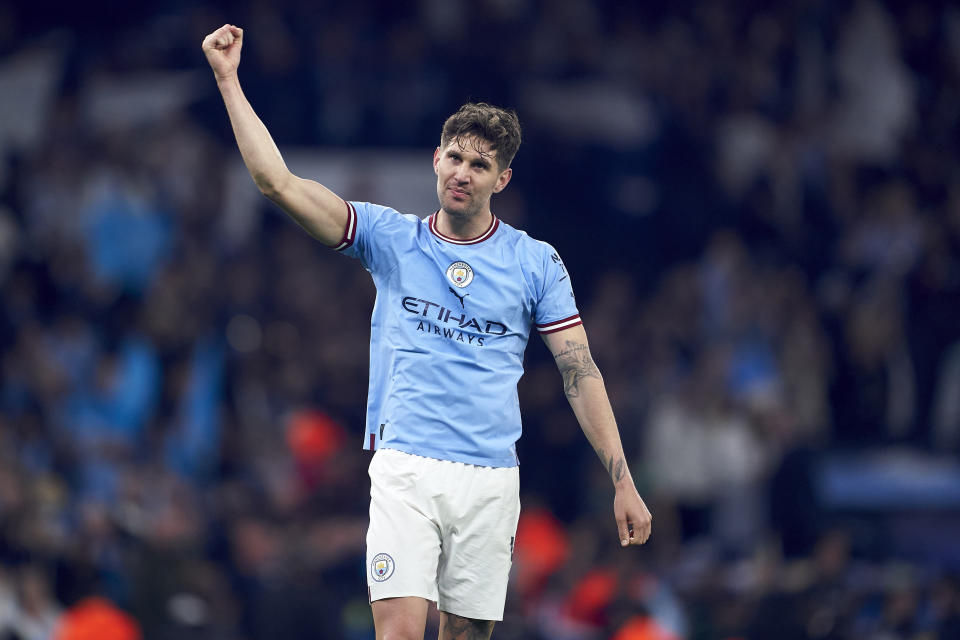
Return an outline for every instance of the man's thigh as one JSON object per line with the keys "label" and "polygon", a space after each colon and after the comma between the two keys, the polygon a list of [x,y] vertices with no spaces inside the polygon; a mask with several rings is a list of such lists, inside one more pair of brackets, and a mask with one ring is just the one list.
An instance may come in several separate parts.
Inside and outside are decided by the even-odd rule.
{"label": "man's thigh", "polygon": [[424,638],[428,606],[428,601],[418,597],[384,598],[371,603],[377,640],[385,637],[416,640]]}
{"label": "man's thigh", "polygon": [[445,612],[441,612],[440,632],[439,636],[440,640],[489,640],[495,623],[489,620],[479,620],[468,618]]}

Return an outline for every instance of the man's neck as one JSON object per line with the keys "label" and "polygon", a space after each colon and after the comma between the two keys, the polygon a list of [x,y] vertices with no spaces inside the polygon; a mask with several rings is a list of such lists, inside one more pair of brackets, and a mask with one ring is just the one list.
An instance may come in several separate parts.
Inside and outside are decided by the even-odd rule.
{"label": "man's neck", "polygon": [[460,240],[469,240],[480,236],[490,227],[493,217],[492,212],[488,210],[467,216],[452,215],[441,208],[437,215],[437,228],[441,234]]}

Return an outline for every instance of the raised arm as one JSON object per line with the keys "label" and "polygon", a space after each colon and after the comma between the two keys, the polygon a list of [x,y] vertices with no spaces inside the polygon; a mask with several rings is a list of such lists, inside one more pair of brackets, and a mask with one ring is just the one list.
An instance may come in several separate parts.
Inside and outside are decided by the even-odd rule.
{"label": "raised arm", "polygon": [[614,510],[621,545],[642,544],[648,539],[651,531],[652,517],[636,488],[625,459],[620,436],[601,374],[592,358],[583,326],[579,325],[555,333],[541,334],[554,357],[563,379],[564,391],[583,431],[607,470],[615,487]]}
{"label": "raised arm", "polygon": [[347,207],[341,198],[319,183],[296,176],[289,171],[267,129],[258,117],[242,92],[237,74],[243,39],[243,30],[235,26],[226,24],[204,38],[202,48],[213,71],[227,110],[242,158],[257,186],[263,194],[282,208],[299,224],[319,241],[329,246],[338,245],[343,237],[348,217]]}

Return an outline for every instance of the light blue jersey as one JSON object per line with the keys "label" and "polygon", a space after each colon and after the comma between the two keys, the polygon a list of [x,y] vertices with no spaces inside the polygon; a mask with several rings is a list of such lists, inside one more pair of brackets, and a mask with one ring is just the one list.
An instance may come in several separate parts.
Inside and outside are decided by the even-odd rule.
{"label": "light blue jersey", "polygon": [[469,241],[443,236],[436,227],[436,213],[425,220],[377,205],[351,202],[346,230],[342,242],[334,248],[360,260],[375,280],[377,295],[372,317],[366,448],[384,447],[426,457],[494,467],[517,466],[515,444],[522,433],[517,384],[523,372],[523,355],[532,326],[544,334],[581,324],[568,274],[555,249],[495,218],[486,232]]}

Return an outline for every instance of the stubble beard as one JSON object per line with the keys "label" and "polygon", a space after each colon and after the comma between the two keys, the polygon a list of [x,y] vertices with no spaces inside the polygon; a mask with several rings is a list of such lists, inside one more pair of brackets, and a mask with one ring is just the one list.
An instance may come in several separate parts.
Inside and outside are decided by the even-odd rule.
{"label": "stubble beard", "polygon": [[478,215],[482,208],[482,206],[474,200],[472,194],[466,201],[461,203],[454,201],[445,188],[442,196],[440,199],[441,209],[449,216],[453,219],[459,222],[466,222]]}
{"label": "stubble beard", "polygon": [[464,208],[464,207],[453,208],[441,203],[441,208],[450,218],[459,222],[466,222],[470,220],[478,214],[480,208],[472,207],[472,206]]}

